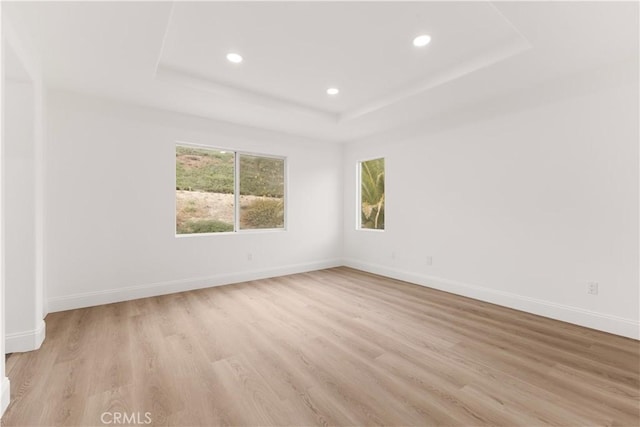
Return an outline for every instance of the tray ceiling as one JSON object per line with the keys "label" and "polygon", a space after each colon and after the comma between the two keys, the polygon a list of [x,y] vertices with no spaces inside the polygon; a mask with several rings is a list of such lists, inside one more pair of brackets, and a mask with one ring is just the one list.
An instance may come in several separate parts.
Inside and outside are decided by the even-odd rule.
{"label": "tray ceiling", "polygon": [[[638,2],[176,2],[2,2],[3,17],[39,56],[46,86],[167,110],[328,141],[347,141],[427,122],[456,122],[472,116],[472,110],[500,111],[499,103],[514,96],[549,100],[568,91],[548,88],[567,88],[577,82],[588,91],[603,74],[638,76]],[[432,43],[418,49],[411,42],[418,34],[430,34]],[[225,60],[229,51],[243,55],[243,62],[235,65]],[[341,89],[337,96],[327,96],[328,86]],[[634,72],[616,72],[617,63]]]}
{"label": "tray ceiling", "polygon": [[[398,3],[298,3],[176,3],[171,13],[158,63],[159,77],[178,82],[199,85],[206,90],[234,93],[241,97],[283,108],[298,108],[339,120],[351,119],[381,108],[516,54],[530,47],[528,42],[492,4],[486,2],[464,3],[434,3],[420,2]],[[421,34],[430,34],[432,42],[424,47],[415,47],[411,40]],[[232,64],[225,59],[228,52],[239,52],[245,60],[240,64]],[[328,96],[325,89],[336,86],[341,90],[338,96]]]}

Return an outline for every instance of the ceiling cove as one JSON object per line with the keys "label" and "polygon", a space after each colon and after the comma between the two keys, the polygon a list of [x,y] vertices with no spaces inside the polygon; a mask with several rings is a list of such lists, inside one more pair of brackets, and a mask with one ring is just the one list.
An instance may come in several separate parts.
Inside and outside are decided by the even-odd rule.
{"label": "ceiling cove", "polygon": [[[338,124],[367,115],[529,50],[533,46],[491,2],[328,3],[222,3],[176,2],[172,5],[155,71],[156,80],[247,102],[277,111],[302,113],[322,122]],[[416,47],[413,43],[414,37],[427,33],[432,39],[426,46]],[[226,57],[231,52],[242,56],[241,63],[230,63]],[[339,94],[327,95],[327,88],[340,88]]]}

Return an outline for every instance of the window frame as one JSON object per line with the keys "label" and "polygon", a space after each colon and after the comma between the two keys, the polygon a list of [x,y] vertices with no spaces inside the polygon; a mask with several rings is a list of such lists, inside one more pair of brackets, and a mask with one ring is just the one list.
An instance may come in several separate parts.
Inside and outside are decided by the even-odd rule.
{"label": "window frame", "polygon": [[387,208],[386,202],[387,164],[387,157],[380,155],[377,156],[364,158],[356,161],[356,209],[355,216],[356,214],[355,231],[378,232],[385,232],[387,225],[385,220],[385,228],[381,229],[367,228],[362,227],[362,163],[374,160],[383,159],[384,161],[385,183],[385,216]]}
{"label": "window frame", "polygon": [[[204,144],[187,142],[178,140],[173,144],[174,158],[177,147],[187,147],[205,149],[213,151],[224,151],[234,154],[234,230],[230,231],[201,233],[178,234],[177,225],[177,198],[175,192],[177,178],[174,159],[174,177],[173,181],[174,195],[174,234],[176,238],[183,238],[203,236],[231,235],[242,234],[282,232],[288,231],[288,182],[289,178],[288,167],[288,160],[287,156],[260,153],[208,145]],[[283,160],[283,195],[284,203],[283,228],[266,228],[244,229],[240,229],[240,155]]]}

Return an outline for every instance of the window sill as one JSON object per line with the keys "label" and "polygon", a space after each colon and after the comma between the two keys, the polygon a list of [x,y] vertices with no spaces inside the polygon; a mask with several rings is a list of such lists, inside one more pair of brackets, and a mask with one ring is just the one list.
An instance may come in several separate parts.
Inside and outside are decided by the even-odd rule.
{"label": "window sill", "polygon": [[174,234],[175,238],[184,238],[197,237],[225,235],[236,235],[251,234],[274,233],[285,232],[287,231],[286,227],[281,229],[260,229],[244,230],[224,232],[201,233],[179,234]]}

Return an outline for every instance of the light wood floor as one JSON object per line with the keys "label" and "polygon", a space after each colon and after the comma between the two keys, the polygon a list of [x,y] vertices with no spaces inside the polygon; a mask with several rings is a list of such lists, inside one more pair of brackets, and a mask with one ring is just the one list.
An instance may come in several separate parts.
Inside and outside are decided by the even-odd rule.
{"label": "light wood floor", "polygon": [[322,271],[58,313],[47,316],[47,339],[39,351],[12,355],[7,362],[13,400],[2,420],[2,425],[101,425],[102,412],[135,414],[149,412],[154,425],[444,425],[448,426],[639,425],[639,342],[348,269],[338,268]]}

